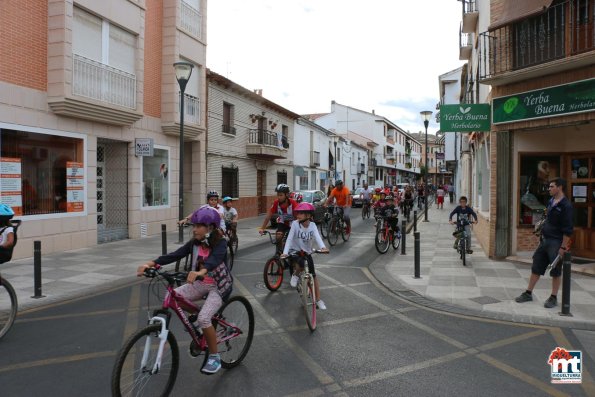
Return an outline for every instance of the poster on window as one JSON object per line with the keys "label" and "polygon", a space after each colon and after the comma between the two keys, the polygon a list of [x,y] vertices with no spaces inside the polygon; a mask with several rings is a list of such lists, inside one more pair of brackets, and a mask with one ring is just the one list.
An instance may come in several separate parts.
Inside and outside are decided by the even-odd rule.
{"label": "poster on window", "polygon": [[66,165],[67,191],[67,212],[84,212],[84,163],[67,161]]}
{"label": "poster on window", "polygon": [[0,202],[4,204],[8,205],[12,208],[16,215],[23,215],[22,191],[21,176],[21,158],[0,157]]}

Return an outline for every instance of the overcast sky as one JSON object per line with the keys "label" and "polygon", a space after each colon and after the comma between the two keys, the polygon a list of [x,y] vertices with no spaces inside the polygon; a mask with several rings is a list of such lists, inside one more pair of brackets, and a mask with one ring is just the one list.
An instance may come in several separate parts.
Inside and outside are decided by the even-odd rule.
{"label": "overcast sky", "polygon": [[[455,0],[210,0],[208,4],[207,67],[249,89],[262,89],[266,98],[298,114],[330,112],[330,100],[384,116],[406,130],[413,132],[424,130],[419,114],[421,110],[434,110],[439,99],[438,76],[462,65],[458,58],[458,31],[461,18],[461,3]],[[435,132],[439,128],[433,120],[428,131]]]}

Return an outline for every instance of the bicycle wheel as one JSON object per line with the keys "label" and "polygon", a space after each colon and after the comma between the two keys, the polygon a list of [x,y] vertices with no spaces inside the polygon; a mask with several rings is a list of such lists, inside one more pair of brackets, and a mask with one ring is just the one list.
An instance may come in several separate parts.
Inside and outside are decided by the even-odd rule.
{"label": "bicycle wheel", "polygon": [[327,214],[328,213],[325,213],[322,219],[320,228],[320,232],[323,239],[328,237],[328,232],[329,220]]}
{"label": "bicycle wheel", "polygon": [[466,266],[466,238],[464,237],[462,237],[459,243],[460,257],[464,266]]}
{"label": "bicycle wheel", "polygon": [[10,329],[16,317],[18,304],[16,294],[11,284],[0,276],[0,338],[2,338]]}
{"label": "bicycle wheel", "polygon": [[330,246],[334,246],[337,242],[339,233],[338,228],[338,224],[337,220],[334,219],[330,221],[327,231],[327,237]]}
{"label": "bicycle wheel", "polygon": [[366,204],[363,204],[361,215],[363,220],[367,219],[366,218],[366,211],[367,207]]}
{"label": "bicycle wheel", "polygon": [[375,246],[377,250],[380,254],[383,254],[387,252],[389,248],[390,244],[389,238],[385,228],[383,228],[376,233],[375,242]]}
{"label": "bicycle wheel", "polygon": [[140,330],[131,336],[118,353],[112,373],[111,386],[113,396],[167,396],[171,392],[177,376],[179,361],[179,352],[177,342],[172,332],[168,332],[167,340],[165,344],[161,361],[161,365],[155,372],[154,368],[160,344],[159,333],[161,329],[161,324],[154,324]]}
{"label": "bicycle wheel", "polygon": [[283,281],[283,273],[284,269],[283,265],[280,260],[276,257],[271,257],[266,263],[264,268],[263,277],[265,286],[271,291],[275,291],[279,289]]}
{"label": "bicycle wheel", "polygon": [[347,242],[349,240],[351,231],[350,229],[348,234],[347,229],[347,225],[343,222],[341,222],[340,227],[341,234],[343,241]]}
{"label": "bicycle wheel", "polygon": [[394,250],[398,250],[398,249],[400,245],[401,240],[401,236],[398,236],[397,233],[395,233],[393,234],[392,245]]}
{"label": "bicycle wheel", "polygon": [[311,275],[301,277],[302,288],[301,289],[301,297],[307,324],[310,331],[314,331],[316,328],[316,299],[313,279]]}
{"label": "bicycle wheel", "polygon": [[218,348],[221,359],[222,367],[228,369],[237,366],[245,357],[248,352],[251,345],[254,333],[254,316],[252,307],[248,300],[242,296],[234,296],[227,301],[218,312],[213,322],[217,334]]}

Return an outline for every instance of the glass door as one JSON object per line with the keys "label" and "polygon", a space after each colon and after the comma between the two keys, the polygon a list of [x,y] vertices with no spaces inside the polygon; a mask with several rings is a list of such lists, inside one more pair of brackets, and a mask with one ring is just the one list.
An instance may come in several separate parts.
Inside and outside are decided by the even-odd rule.
{"label": "glass door", "polygon": [[570,155],[569,162],[570,178],[568,191],[566,192],[573,206],[574,233],[573,250],[575,255],[584,257],[595,258],[595,154],[582,154],[580,155]]}

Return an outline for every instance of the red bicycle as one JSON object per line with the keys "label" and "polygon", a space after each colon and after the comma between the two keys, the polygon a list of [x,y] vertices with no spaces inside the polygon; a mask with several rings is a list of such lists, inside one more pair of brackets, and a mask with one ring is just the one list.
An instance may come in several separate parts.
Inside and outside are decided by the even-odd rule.
{"label": "red bicycle", "polygon": [[[396,230],[393,230],[388,219],[384,218],[383,220],[381,217],[379,230],[377,231],[375,239],[375,246],[377,250],[380,254],[385,254],[388,250],[391,244],[396,251],[399,248],[401,240],[401,233],[398,226],[396,226]],[[394,224],[398,224],[397,220]]]}

